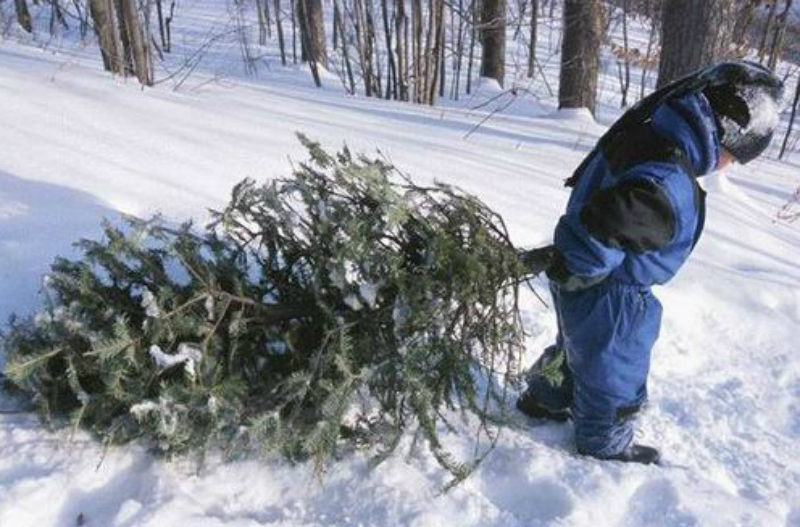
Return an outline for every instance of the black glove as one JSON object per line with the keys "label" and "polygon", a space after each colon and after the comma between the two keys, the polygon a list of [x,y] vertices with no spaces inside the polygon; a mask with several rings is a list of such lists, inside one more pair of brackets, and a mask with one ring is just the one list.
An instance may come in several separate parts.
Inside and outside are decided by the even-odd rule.
{"label": "black glove", "polygon": [[547,246],[519,252],[519,258],[533,276],[545,272],[550,280],[557,283],[561,288],[567,291],[578,291],[587,289],[603,281],[609,274],[605,274],[593,277],[582,277],[572,274],[567,267],[565,259],[553,245]]}
{"label": "black glove", "polygon": [[545,271],[550,267],[554,260],[557,252],[553,245],[546,246],[518,252],[520,260],[532,275],[537,275]]}

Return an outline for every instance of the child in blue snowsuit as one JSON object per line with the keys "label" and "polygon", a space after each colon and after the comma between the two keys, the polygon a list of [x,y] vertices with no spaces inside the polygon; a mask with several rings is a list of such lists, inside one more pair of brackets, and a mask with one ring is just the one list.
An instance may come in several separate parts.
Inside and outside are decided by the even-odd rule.
{"label": "child in blue snowsuit", "polygon": [[[644,100],[616,123],[567,183],[573,188],[566,211],[556,226],[553,245],[543,253],[558,321],[558,335],[555,345],[547,349],[529,373],[528,388],[516,405],[530,416],[562,420],[573,418],[577,452],[599,458],[652,463],[660,459],[657,449],[632,443],[633,429],[630,418],[646,402],[651,350],[659,335],[662,307],[650,288],[668,282],[690,255],[704,227],[704,193],[695,178],[717,170],[732,160],[747,163],[766,149],[777,121],[777,105],[782,93],[781,81],[759,65],[739,62],[722,64],[684,79]],[[545,373],[554,368],[560,369],[561,380]],[[536,268],[536,257],[527,262]]]}

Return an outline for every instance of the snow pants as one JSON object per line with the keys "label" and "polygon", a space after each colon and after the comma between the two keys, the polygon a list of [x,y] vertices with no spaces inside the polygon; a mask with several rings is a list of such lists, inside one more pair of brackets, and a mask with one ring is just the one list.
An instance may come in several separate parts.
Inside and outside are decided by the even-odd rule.
{"label": "snow pants", "polygon": [[[571,408],[578,453],[603,458],[617,454],[627,447],[633,437],[633,427],[630,418],[644,403],[647,397],[646,385],[652,347],[658,338],[662,313],[662,306],[647,286],[624,284],[610,278],[583,291],[567,291],[552,282],[551,289],[558,322],[557,344],[548,348],[531,369],[528,380],[530,390],[539,403],[553,410]],[[560,352],[565,354],[560,366],[562,383],[553,382],[553,376],[544,374],[554,366]]]}

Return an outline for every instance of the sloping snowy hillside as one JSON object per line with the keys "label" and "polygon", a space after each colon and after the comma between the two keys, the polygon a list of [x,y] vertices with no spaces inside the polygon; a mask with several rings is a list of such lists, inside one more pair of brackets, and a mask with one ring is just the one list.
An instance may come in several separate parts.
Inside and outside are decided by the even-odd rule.
{"label": "sloping snowy hillside", "polygon": [[[527,422],[505,432],[499,445],[476,474],[444,497],[434,495],[445,478],[433,460],[424,455],[406,459],[401,452],[372,472],[361,455],[350,456],[337,463],[320,486],[307,467],[273,459],[223,463],[212,459],[199,469],[192,461],[162,462],[135,446],[105,451],[83,433],[48,432],[29,414],[0,414],[0,527],[87,525],[93,527],[217,526],[505,526],[800,526],[800,363],[797,359],[800,311],[800,225],[775,222],[777,212],[800,184],[800,154],[777,163],[773,150],[768,158],[704,179],[709,195],[708,229],[693,258],[670,285],[657,292],[665,306],[664,327],[654,353],[650,409],[639,421],[643,441],[661,446],[669,466],[651,467],[588,460],[573,453],[570,424],[530,426]],[[98,234],[99,218],[121,212],[145,215],[159,211],[176,220],[206,217],[206,208],[223,205],[233,184],[244,177],[266,178],[284,174],[301,150],[292,133],[299,130],[333,148],[345,142],[355,150],[380,150],[418,180],[441,179],[476,193],[507,219],[514,241],[524,247],[546,242],[568,196],[561,183],[605,129],[580,112],[555,114],[552,105],[521,98],[465,139],[489,109],[470,110],[468,105],[431,108],[345,96],[333,81],[323,91],[313,88],[306,72],[284,71],[261,82],[235,78],[176,93],[164,86],[142,91],[138,85],[110,79],[93,60],[0,41],[0,318],[33,311],[42,301],[35,294],[52,257],[69,253],[72,240]],[[554,338],[554,315],[528,294],[524,306],[530,336],[528,363]],[[450,438],[452,449],[470,455],[471,437]],[[0,393],[0,409],[14,409],[16,401]]]}

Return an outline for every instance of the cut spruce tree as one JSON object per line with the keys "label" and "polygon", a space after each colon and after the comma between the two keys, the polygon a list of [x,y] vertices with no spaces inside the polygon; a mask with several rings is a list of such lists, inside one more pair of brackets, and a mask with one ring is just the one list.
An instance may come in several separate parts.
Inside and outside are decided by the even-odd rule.
{"label": "cut spruce tree", "polygon": [[[104,240],[78,242],[79,259],[57,259],[45,281],[46,308],[31,318],[11,321],[2,342],[7,354],[6,375],[17,388],[29,394],[46,423],[87,429],[109,445],[141,440],[165,456],[204,451],[210,446],[237,455],[263,449],[278,451],[293,459],[312,459],[320,472],[344,449],[367,447],[378,461],[393,451],[406,433],[426,441],[437,461],[461,481],[495,442],[509,384],[517,378],[522,332],[517,301],[522,268],[500,217],[475,197],[445,185],[417,186],[385,160],[352,155],[345,149],[334,156],[301,136],[311,159],[296,166],[291,177],[259,184],[247,179],[234,188],[231,203],[203,230],[187,224],[175,229],[159,219],[129,219],[123,227],[106,223]],[[478,425],[483,447],[477,457],[459,461],[442,446],[440,431],[451,427],[445,416],[461,412]]]}

